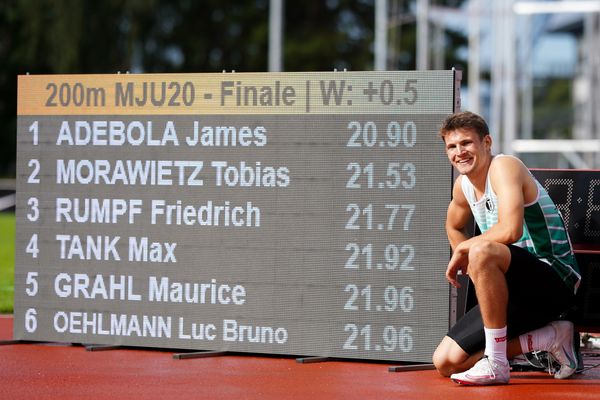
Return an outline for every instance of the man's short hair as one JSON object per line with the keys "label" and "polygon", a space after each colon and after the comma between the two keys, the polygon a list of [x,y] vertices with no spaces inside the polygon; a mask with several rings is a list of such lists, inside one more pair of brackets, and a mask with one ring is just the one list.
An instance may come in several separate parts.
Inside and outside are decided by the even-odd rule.
{"label": "man's short hair", "polygon": [[478,134],[481,139],[490,134],[489,133],[489,129],[487,124],[482,117],[474,113],[467,111],[463,112],[458,112],[447,117],[441,126],[439,131],[440,137],[444,138],[450,132],[457,130],[471,130]]}

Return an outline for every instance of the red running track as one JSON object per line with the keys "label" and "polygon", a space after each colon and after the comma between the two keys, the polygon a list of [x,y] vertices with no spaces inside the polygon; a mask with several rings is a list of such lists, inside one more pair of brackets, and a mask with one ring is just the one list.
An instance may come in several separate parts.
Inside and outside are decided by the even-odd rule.
{"label": "red running track", "polygon": [[[204,399],[259,399],[263,400],[304,399],[341,399],[345,400],[398,399],[436,400],[461,399],[475,400],[482,399],[502,400],[525,399],[556,400],[600,399],[600,367],[586,371],[572,379],[561,381],[541,372],[512,373],[510,385],[491,387],[461,387],[442,377],[432,370],[394,373],[390,373],[386,364],[346,361],[334,361],[312,364],[301,364],[290,358],[235,355],[198,359],[175,360],[170,352],[144,349],[123,349],[91,352],[80,346],[52,344],[14,344],[0,346],[0,399]],[[12,316],[0,316],[0,340],[12,339]],[[599,363],[598,354],[590,354],[585,364]]]}

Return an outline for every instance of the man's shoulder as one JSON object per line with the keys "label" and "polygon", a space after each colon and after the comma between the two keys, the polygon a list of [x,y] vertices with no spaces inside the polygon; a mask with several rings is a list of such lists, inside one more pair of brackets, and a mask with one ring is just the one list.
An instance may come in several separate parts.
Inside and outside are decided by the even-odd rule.
{"label": "man's shoulder", "polygon": [[504,154],[498,154],[493,157],[490,166],[491,169],[494,166],[512,166],[525,167],[524,163],[518,158],[516,156]]}
{"label": "man's shoulder", "polygon": [[[464,206],[468,207],[468,203],[464,194],[463,189],[462,183],[465,178],[463,175],[459,175],[456,179],[454,183],[453,190],[453,203],[456,205]],[[467,181],[468,183],[468,178]]]}
{"label": "man's shoulder", "polygon": [[463,175],[458,175],[455,180],[453,186],[453,190],[455,194],[459,189],[462,193],[462,189]]}
{"label": "man's shoulder", "polygon": [[489,174],[492,179],[496,176],[504,178],[511,175],[516,176],[520,176],[524,178],[529,174],[528,170],[524,163],[518,158],[511,155],[507,155],[501,154],[493,157],[489,167]]}

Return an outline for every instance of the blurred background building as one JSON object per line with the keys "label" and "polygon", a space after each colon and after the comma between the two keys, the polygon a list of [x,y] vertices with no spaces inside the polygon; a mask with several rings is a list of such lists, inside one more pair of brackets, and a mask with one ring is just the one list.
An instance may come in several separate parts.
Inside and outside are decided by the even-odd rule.
{"label": "blurred background building", "polygon": [[457,69],[463,71],[462,108],[480,113],[488,120],[495,137],[495,151],[521,156],[530,167],[567,168],[600,168],[600,0],[548,1],[485,0],[305,0],[300,2],[279,0],[105,0],[15,0],[0,2],[0,89],[2,93],[0,100],[0,178],[14,179],[16,150],[16,83],[18,74],[122,73],[251,71],[394,70]]}
{"label": "blurred background building", "polygon": [[[420,70],[449,68],[448,59],[456,58],[460,63],[454,66],[465,71],[463,90],[463,109],[480,113],[486,117],[496,138],[495,151],[510,154],[517,154],[533,167],[563,168],[600,168],[600,1],[559,1],[473,0],[443,4],[434,0],[416,0],[408,13],[402,11],[402,0],[376,0],[375,7],[386,11],[376,21],[375,32],[386,32],[389,37],[380,36],[381,46],[376,45],[375,69],[397,69],[404,49],[397,45],[403,26],[412,23],[416,24],[415,67]],[[466,39],[466,45],[451,46],[448,39],[455,35]]]}

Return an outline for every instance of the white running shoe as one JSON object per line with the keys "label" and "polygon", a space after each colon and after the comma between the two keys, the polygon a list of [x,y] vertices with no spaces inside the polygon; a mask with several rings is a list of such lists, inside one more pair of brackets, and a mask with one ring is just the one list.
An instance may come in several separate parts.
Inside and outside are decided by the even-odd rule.
{"label": "white running shoe", "polygon": [[554,321],[549,324],[555,329],[556,334],[555,338],[547,352],[562,366],[553,376],[557,379],[566,379],[576,372],[577,366],[577,357],[573,339],[574,335],[574,327],[572,322],[568,321]]}
{"label": "white running shoe", "polygon": [[463,385],[477,386],[490,385],[500,385],[509,383],[510,373],[510,367],[508,363],[505,364],[484,356],[470,369],[461,373],[452,374],[450,377],[454,382]]}

